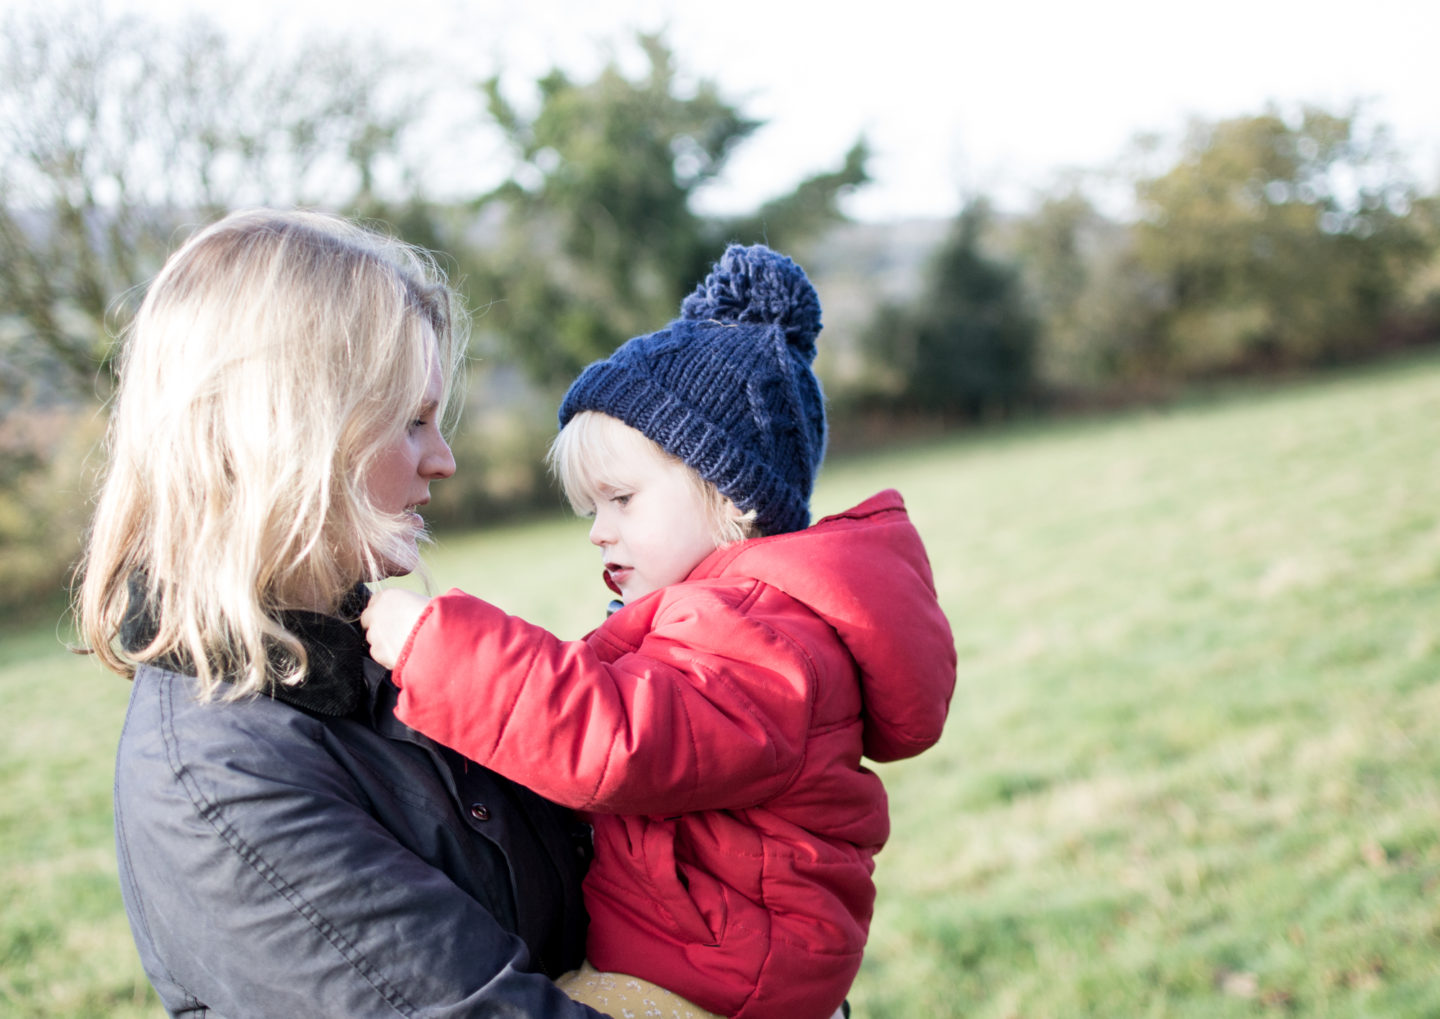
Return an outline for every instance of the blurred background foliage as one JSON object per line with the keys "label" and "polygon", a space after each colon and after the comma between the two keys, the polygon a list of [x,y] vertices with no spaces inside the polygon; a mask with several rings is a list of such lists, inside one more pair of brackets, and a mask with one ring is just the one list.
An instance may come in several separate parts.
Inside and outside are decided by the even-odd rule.
{"label": "blurred background foliage", "polygon": [[[1347,109],[1269,108],[1236,119],[1178,125],[1175,138],[1141,137],[1111,165],[1068,180],[1023,209],[1002,211],[974,193],[952,223],[848,224],[843,198],[869,181],[867,141],[859,136],[837,164],[742,217],[702,215],[695,199],[761,124],[711,82],[689,78],[662,36],[638,35],[644,70],[627,74],[615,60],[588,81],[554,68],[526,98],[506,95],[498,76],[475,81],[437,127],[439,67],[381,43],[242,44],[203,19],[165,25],[84,5],[33,7],[0,23],[0,600],[9,611],[55,600],[80,548],[118,338],[162,259],[189,231],[237,206],[306,204],[364,218],[438,252],[476,315],[470,400],[455,439],[459,473],[437,492],[431,520],[439,527],[468,525],[558,503],[540,468],[558,394],[578,369],[632,335],[661,327],[728,241],[766,242],[798,258],[819,288],[827,324],[817,363],[832,406],[835,449],[907,428],[942,428],[1166,398],[1198,380],[1302,372],[1440,339],[1440,196],[1409,175],[1386,129],[1359,103]],[[435,187],[433,167],[462,158],[467,138],[498,137],[505,182],[482,191]]]}

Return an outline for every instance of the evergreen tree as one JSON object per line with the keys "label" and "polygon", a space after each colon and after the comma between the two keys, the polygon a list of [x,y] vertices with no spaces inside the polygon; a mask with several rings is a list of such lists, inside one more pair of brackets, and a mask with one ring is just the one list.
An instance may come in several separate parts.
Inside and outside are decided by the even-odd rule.
{"label": "evergreen tree", "polygon": [[1037,333],[1035,321],[1026,309],[1017,270],[984,254],[981,241],[991,215],[987,204],[971,201],[957,218],[949,236],[929,262],[925,287],[917,299],[904,306],[891,305],[881,310],[866,331],[866,347],[878,362],[887,365],[892,377],[890,398],[903,409],[974,419],[1013,412],[1031,394]]}

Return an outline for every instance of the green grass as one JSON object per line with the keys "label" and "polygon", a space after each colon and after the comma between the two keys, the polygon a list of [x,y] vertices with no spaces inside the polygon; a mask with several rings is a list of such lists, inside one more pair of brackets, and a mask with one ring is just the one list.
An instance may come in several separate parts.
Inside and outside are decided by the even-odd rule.
{"label": "green grass", "polygon": [[[1440,359],[1428,357],[1262,393],[1108,420],[999,430],[829,465],[815,500],[819,513],[841,509],[881,487],[900,487],[927,542],[960,654],[960,681],[942,744],[918,760],[879,768],[891,792],[894,836],[878,862],[879,903],[867,958],[851,997],[858,1017],[1256,1016],[1421,1017],[1440,1015],[1440,406]],[[126,686],[58,650],[49,629],[4,635],[0,655],[0,783],[0,1013],[19,1016],[155,1014],[120,914],[109,828],[110,763]],[[579,520],[444,538],[431,558],[437,584],[465,586],[573,636],[592,624],[608,599]]]}
{"label": "green grass", "polygon": [[0,939],[0,1016],[154,1016],[161,1013],[134,951],[120,901],[112,839],[110,794],[114,751],[129,686],[62,648],[54,622],[42,628],[0,635],[0,699],[7,705],[0,717]]}

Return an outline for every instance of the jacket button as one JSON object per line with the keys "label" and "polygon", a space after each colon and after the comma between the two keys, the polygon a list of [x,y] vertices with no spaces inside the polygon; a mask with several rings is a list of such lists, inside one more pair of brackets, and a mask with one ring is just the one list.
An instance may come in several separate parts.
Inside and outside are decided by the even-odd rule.
{"label": "jacket button", "polygon": [[470,809],[471,816],[478,821],[487,821],[490,817],[490,810],[483,804],[478,802],[471,804]]}

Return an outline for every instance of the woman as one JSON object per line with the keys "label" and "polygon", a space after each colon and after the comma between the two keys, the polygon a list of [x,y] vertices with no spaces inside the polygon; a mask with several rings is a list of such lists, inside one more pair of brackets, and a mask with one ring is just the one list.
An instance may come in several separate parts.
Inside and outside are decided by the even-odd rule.
{"label": "woman", "polygon": [[394,690],[353,624],[368,595],[361,582],[415,570],[430,483],[453,474],[454,462],[442,433],[464,344],[443,278],[420,252],[329,216],[259,211],[232,215],[200,232],[173,255],[149,289],[122,351],[107,470],[84,562],[79,607],[83,638],[106,666],[135,680],[117,758],[115,801],[118,859],[126,909],[146,971],[171,1014],[241,1016],[590,1015],[547,980],[581,961],[585,926],[578,886],[588,854],[587,832],[555,806],[437,746],[393,719]]}

